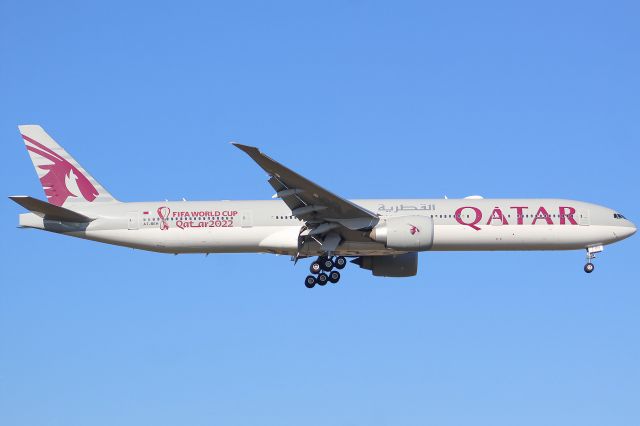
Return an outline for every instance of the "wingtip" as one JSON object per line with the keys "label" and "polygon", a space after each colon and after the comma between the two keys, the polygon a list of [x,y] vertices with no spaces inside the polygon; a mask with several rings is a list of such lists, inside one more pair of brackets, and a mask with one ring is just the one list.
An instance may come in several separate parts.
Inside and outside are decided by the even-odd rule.
{"label": "wingtip", "polygon": [[235,142],[229,142],[233,145],[239,149],[247,153],[254,152],[260,152],[258,148],[253,146],[250,146],[242,144]]}

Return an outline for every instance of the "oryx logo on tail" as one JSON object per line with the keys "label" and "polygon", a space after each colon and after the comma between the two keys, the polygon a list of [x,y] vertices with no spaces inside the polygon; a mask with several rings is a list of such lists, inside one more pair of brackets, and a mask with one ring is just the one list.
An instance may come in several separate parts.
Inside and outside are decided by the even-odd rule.
{"label": "oryx logo on tail", "polygon": [[64,204],[68,197],[77,197],[81,194],[87,202],[93,202],[98,195],[98,191],[92,183],[75,167],[62,157],[52,150],[26,135],[22,135],[26,144],[27,150],[36,154],[44,160],[37,163],[36,167],[46,172],[39,178],[50,203],[60,206]]}
{"label": "oryx logo on tail", "polygon": [[24,125],[19,127],[20,131],[28,152],[33,163],[49,203],[59,206],[63,206],[67,203],[84,203],[98,201],[116,201],[113,197],[72,157],[45,132],[39,125]]}

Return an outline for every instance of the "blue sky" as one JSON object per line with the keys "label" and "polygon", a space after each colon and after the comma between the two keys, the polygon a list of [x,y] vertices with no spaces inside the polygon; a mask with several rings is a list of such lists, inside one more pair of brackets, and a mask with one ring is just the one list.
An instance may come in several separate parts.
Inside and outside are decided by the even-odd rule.
{"label": "blue sky", "polygon": [[[608,205],[640,223],[638,153],[640,102],[640,10],[636,2],[280,2],[24,2],[5,0],[0,3],[0,136],[5,150],[0,193],[44,196],[16,128],[17,124],[40,123],[111,192],[122,201],[176,199],[263,199],[272,195],[263,173],[228,141],[259,146],[270,155],[346,198],[382,197],[566,197]],[[14,228],[21,209],[6,198],[2,201],[0,255],[0,425],[255,425],[358,425],[556,425],[640,424],[640,293],[637,276],[638,236],[606,248],[591,276],[583,273],[583,252],[475,253],[422,253],[418,277],[382,280],[354,267],[347,268],[339,285],[307,290],[302,283],[308,265],[269,255],[165,256]]]}

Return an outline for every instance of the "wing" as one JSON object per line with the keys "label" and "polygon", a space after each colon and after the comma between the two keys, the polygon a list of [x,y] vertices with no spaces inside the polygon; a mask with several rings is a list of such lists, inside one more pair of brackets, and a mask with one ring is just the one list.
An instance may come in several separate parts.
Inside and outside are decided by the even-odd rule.
{"label": "wing", "polygon": [[269,176],[268,181],[277,193],[273,197],[281,198],[291,210],[293,215],[307,223],[311,229],[311,235],[323,234],[339,227],[344,227],[350,230],[369,229],[378,223],[378,216],[370,211],[325,189],[265,155],[257,148],[236,143],[232,143],[250,156]]}

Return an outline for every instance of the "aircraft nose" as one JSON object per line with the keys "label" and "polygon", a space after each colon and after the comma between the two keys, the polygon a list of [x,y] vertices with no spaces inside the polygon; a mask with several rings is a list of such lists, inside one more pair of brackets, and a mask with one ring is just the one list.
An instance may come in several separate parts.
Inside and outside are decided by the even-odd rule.
{"label": "aircraft nose", "polygon": [[624,226],[620,231],[622,239],[627,238],[635,234],[637,230],[637,228],[633,222],[629,221],[627,222],[629,222],[628,226]]}

